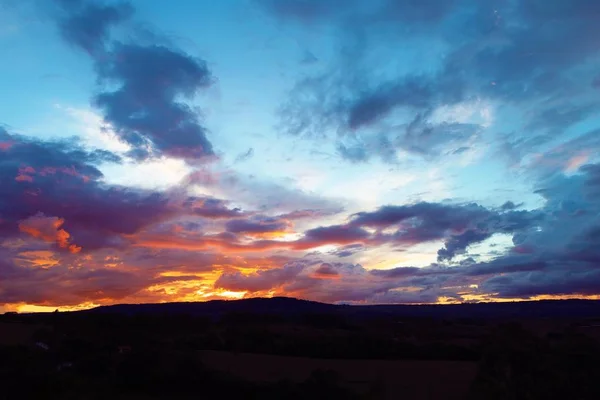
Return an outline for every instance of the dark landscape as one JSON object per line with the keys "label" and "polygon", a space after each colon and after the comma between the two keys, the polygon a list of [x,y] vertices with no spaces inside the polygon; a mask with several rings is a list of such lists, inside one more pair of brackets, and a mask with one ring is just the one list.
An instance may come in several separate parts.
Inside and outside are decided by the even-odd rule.
{"label": "dark landscape", "polygon": [[0,379],[4,388],[0,398],[115,399],[192,399],[211,398],[290,399],[546,399],[552,398],[597,399],[600,395],[600,302],[579,300],[449,305],[341,306],[286,298],[106,306],[84,311],[37,314],[7,313],[0,317]]}

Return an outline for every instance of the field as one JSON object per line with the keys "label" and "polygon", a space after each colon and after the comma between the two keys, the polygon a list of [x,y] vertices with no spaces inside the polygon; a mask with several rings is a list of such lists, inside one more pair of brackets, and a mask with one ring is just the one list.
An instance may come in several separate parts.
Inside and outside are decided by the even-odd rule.
{"label": "field", "polygon": [[388,399],[544,400],[555,398],[600,400],[600,303],[592,302],[463,305],[451,308],[402,306],[344,307],[286,299],[261,299],[224,302],[154,305],[126,305],[81,312],[0,316],[0,382],[4,385],[0,399],[62,399],[115,400],[150,399],[188,400],[206,398],[273,400]]}
{"label": "field", "polygon": [[34,324],[14,323],[0,322],[0,345],[5,346],[24,345],[29,343],[35,331],[41,327]]}
{"label": "field", "polygon": [[314,370],[334,371],[339,377],[342,383],[361,393],[367,392],[375,385],[384,393],[383,399],[397,399],[401,398],[418,400],[435,399],[464,399],[477,372],[477,363],[460,361],[382,360],[349,360],[319,359],[213,351],[201,351],[201,359],[208,367],[227,372],[248,380],[258,382],[272,382],[283,380],[298,382],[305,381]]}

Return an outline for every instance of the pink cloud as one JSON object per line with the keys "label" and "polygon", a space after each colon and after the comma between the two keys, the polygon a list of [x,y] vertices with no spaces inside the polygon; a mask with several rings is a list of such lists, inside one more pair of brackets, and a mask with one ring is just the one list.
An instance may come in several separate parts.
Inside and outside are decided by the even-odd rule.
{"label": "pink cloud", "polygon": [[74,244],[70,243],[71,235],[65,230],[60,228],[65,222],[63,218],[53,217],[48,217],[41,213],[39,213],[24,220],[19,223],[19,230],[33,237],[49,243],[55,243],[61,248],[66,249],[72,253],[77,253],[81,251],[81,247]]}
{"label": "pink cloud", "polygon": [[588,161],[589,157],[589,153],[587,152],[581,152],[567,161],[565,168],[565,172],[569,172],[568,173],[576,171],[577,169]]}

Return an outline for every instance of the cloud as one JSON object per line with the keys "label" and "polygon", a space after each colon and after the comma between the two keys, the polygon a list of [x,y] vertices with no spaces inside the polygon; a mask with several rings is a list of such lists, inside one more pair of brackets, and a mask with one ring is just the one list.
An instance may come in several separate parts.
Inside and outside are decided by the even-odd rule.
{"label": "cloud", "polygon": [[457,205],[421,202],[416,204],[400,206],[384,206],[375,211],[369,212],[361,212],[353,215],[349,225],[371,227],[379,230],[394,229],[394,233],[381,233],[374,237],[383,242],[393,242],[401,244],[413,244],[443,239],[446,245],[437,252],[439,261],[450,260],[459,254],[463,253],[470,245],[481,242],[498,233],[513,233],[522,231],[532,226],[543,217],[540,213],[521,211],[509,211],[499,212],[474,204]]}
{"label": "cloud", "polygon": [[292,213],[297,215],[309,213],[324,215],[331,215],[341,212],[343,208],[341,202],[337,199],[326,198],[315,193],[305,191],[289,186],[289,182],[277,182],[260,179],[254,176],[243,175],[230,170],[226,170],[207,173],[203,171],[197,171],[188,176],[185,182],[192,190],[199,189],[205,192],[209,192],[216,197],[234,199],[236,204],[241,205],[245,208],[264,212],[285,214]]}
{"label": "cloud", "polygon": [[[407,303],[536,297],[541,295],[598,294],[600,251],[600,171],[594,151],[600,147],[595,118],[599,106],[596,69],[599,5],[589,1],[377,1],[256,0],[257,5],[287,25],[326,28],[339,42],[331,46],[340,53],[308,69],[281,108],[283,130],[298,137],[331,141],[340,157],[357,164],[377,159],[396,165],[415,155],[421,162],[461,156],[490,147],[528,177],[543,205],[533,211],[515,201],[492,207],[476,203],[442,202],[396,203],[334,219],[329,217],[342,212],[344,202],[290,187],[290,181],[269,182],[230,171],[195,170],[181,185],[167,191],[137,190],[104,182],[102,164],[123,162],[119,156],[106,151],[88,151],[75,141],[41,141],[10,134],[0,128],[0,302],[67,305],[129,301],[200,300],[230,291],[237,296],[286,295],[328,302]],[[64,39],[91,57],[99,83],[92,103],[102,114],[105,124],[131,149],[125,160],[172,156],[191,163],[215,156],[200,114],[188,102],[216,81],[206,62],[180,50],[157,35],[137,41],[117,39],[115,27],[126,28],[134,9],[126,3],[62,0],[58,25]],[[437,250],[437,262],[420,269],[392,255],[420,256],[424,247],[428,257]],[[388,253],[390,270],[371,270],[353,261],[365,262]],[[236,158],[240,163],[253,156],[253,146]]]}
{"label": "cloud", "polygon": [[600,293],[599,279],[600,275],[599,271],[589,270],[584,271],[569,272],[565,271],[551,272],[545,271],[519,272],[506,276],[495,276],[485,281],[482,285],[483,289],[490,292],[495,293],[500,297],[506,297],[529,298],[541,295],[592,295]]}
{"label": "cloud", "polygon": [[224,289],[276,295],[281,294],[327,302],[356,301],[363,301],[371,298],[379,293],[383,293],[399,284],[385,279],[371,278],[362,266],[354,264],[338,263],[324,263],[318,259],[305,258],[287,263],[279,268],[260,271],[249,275],[245,275],[239,272],[225,273],[215,282],[215,287]]}
{"label": "cloud", "polygon": [[280,286],[293,280],[301,272],[304,267],[304,263],[290,263],[281,268],[259,271],[249,275],[244,275],[239,272],[224,273],[214,282],[214,287],[237,291],[241,291],[264,292]]}
{"label": "cloud", "polygon": [[137,292],[149,284],[149,280],[139,275],[128,272],[112,269],[73,269],[69,270],[64,267],[55,267],[48,269],[27,269],[15,267],[5,266],[0,269],[0,275],[5,283],[10,281],[10,285],[0,285],[0,302],[5,303],[25,303],[43,305],[76,305],[88,302],[96,303],[104,301],[117,301]]}
{"label": "cloud", "polygon": [[235,162],[237,163],[246,161],[250,159],[254,156],[254,150],[251,146],[246,152],[241,153],[235,158]]}
{"label": "cloud", "polygon": [[82,248],[70,243],[70,234],[65,230],[59,228],[64,224],[64,220],[57,217],[49,217],[45,216],[41,213],[38,213],[19,222],[19,230],[35,238],[37,238],[47,242],[55,242],[58,246],[60,248],[68,249],[70,252],[75,253],[79,252]]}
{"label": "cloud", "polygon": [[[431,118],[436,109],[482,100],[513,107],[513,121],[520,150],[512,155],[516,161],[543,148],[543,144],[568,134],[569,128],[590,119],[600,107],[593,85],[598,74],[589,61],[596,59],[600,45],[593,39],[600,31],[594,20],[600,13],[600,6],[586,0],[567,2],[553,0],[545,2],[520,0],[512,2],[498,1],[483,2],[471,1],[423,2],[384,0],[365,8],[360,2],[349,2],[342,12],[337,12],[336,3],[327,1],[317,5],[300,1],[287,1],[282,4],[262,3],[275,16],[299,22],[311,28],[316,23],[332,26],[339,50],[330,67],[301,78],[280,109],[282,131],[314,140],[335,140],[341,157],[351,162],[363,162],[375,157],[394,163],[398,159],[389,156],[390,150],[400,150],[429,158],[447,154],[483,141],[498,148],[499,153],[505,152],[500,141],[493,140],[488,133],[493,126],[484,121],[436,121]],[[390,146],[376,146],[382,136]],[[491,129],[494,136],[500,136],[500,132]],[[432,51],[422,51],[430,45]],[[389,70],[382,65],[394,65]],[[404,51],[395,51],[400,45]]]}
{"label": "cloud", "polygon": [[225,225],[226,231],[234,233],[243,233],[247,234],[266,233],[286,231],[290,227],[290,223],[284,220],[280,220],[276,218],[262,217],[255,217],[257,216],[247,219],[236,219],[228,221]]}
{"label": "cloud", "polygon": [[314,276],[318,278],[329,279],[336,278],[340,275],[339,274],[335,267],[331,264],[327,263],[322,263],[314,272]]}
{"label": "cloud", "polygon": [[190,208],[193,214],[202,217],[212,219],[227,219],[243,216],[241,209],[237,208],[228,208],[228,202],[220,199],[205,197],[189,197],[186,201],[184,205]]}
{"label": "cloud", "polygon": [[58,2],[65,10],[69,14],[61,20],[59,25],[61,33],[67,41],[83,49],[92,55],[104,51],[103,47],[109,38],[109,29],[113,26],[130,17],[133,13],[133,8],[128,3],[123,3],[112,5],[104,5],[67,0],[59,0]]}
{"label": "cloud", "polygon": [[371,273],[373,275],[388,278],[395,278],[416,275],[420,269],[415,267],[398,267],[393,269],[385,270],[372,270]]}
{"label": "cloud", "polygon": [[319,247],[320,245],[333,244],[349,244],[362,242],[367,240],[370,236],[369,232],[359,227],[352,227],[344,225],[332,225],[334,226],[320,227],[310,229],[304,232],[304,236],[296,244],[296,248],[308,248]]}
{"label": "cloud", "polygon": [[[227,291],[247,296],[286,295],[328,302],[373,303],[425,303],[429,302],[509,298],[529,298],[543,295],[598,294],[596,266],[600,258],[600,225],[596,195],[599,184],[597,164],[583,166],[578,174],[557,176],[540,183],[546,204],[537,211],[515,211],[516,204],[490,209],[474,204],[447,204],[425,203],[384,207],[351,215],[346,224],[310,228],[295,242],[257,239],[242,240],[234,233],[259,232],[280,228],[281,217],[269,217],[243,212],[225,219],[203,218],[194,223],[187,218],[193,211],[193,202],[184,201],[176,208],[180,211],[163,222],[143,225],[137,232],[126,237],[132,244],[126,252],[112,248],[95,249],[83,259],[80,254],[36,249],[25,244],[4,245],[0,250],[5,261],[0,268],[0,281],[12,283],[0,286],[0,299],[9,303],[28,302],[39,304],[79,304],[83,302],[107,303],[127,299],[198,299],[194,293],[219,293]],[[444,241],[443,250],[450,260],[420,268],[400,265],[387,270],[368,270],[358,264],[332,261],[332,257],[398,242],[406,244],[407,238],[412,244],[437,238]],[[22,231],[44,241],[55,243],[72,238],[60,236],[59,231],[68,224],[69,217],[50,217],[29,212],[29,216],[19,220]],[[478,255],[469,253],[469,246],[497,233],[511,234],[514,247],[526,246],[532,249],[526,252],[510,251],[498,253],[491,259],[478,259]],[[340,246],[329,253],[313,253],[302,256],[292,252],[320,246],[326,244]],[[11,138],[14,144],[9,151],[20,148],[20,141]],[[86,183],[78,179],[78,186],[93,185],[93,180]],[[453,256],[465,252],[465,257],[457,262]],[[208,233],[219,227],[223,227],[226,232]],[[215,202],[226,211],[225,203]],[[32,183],[11,181],[15,185]],[[205,280],[203,273],[213,277]]]}
{"label": "cloud", "polygon": [[317,57],[311,52],[307,50],[308,51],[305,51],[300,61],[300,64],[304,65],[308,65],[316,63],[319,61]]}
{"label": "cloud", "polygon": [[327,1],[311,0],[255,0],[257,4],[267,11],[272,13],[283,20],[292,20],[304,23],[312,23],[335,16],[352,6],[355,0],[331,0]]}
{"label": "cloud", "polygon": [[[246,292],[246,296],[280,294],[331,302],[429,302],[444,298],[461,299],[465,296],[525,297],[543,294],[592,293],[596,287],[587,281],[595,277],[594,268],[600,259],[598,205],[596,200],[600,189],[600,170],[596,164],[583,165],[573,174],[544,175],[537,185],[546,205],[535,211],[519,210],[519,205],[509,202],[497,208],[487,208],[477,204],[419,203],[387,206],[350,215],[345,223],[307,229],[295,240],[262,239],[261,234],[289,230],[293,221],[318,218],[329,214],[319,209],[306,208],[270,216],[233,207],[230,202],[213,197],[191,196],[180,191],[162,192],[129,189],[104,184],[98,165],[112,159],[111,154],[85,151],[73,143],[40,141],[21,137],[1,131],[0,142],[11,144],[2,147],[0,163],[0,235],[4,240],[1,249],[8,262],[0,273],[10,284],[1,288],[0,293],[7,302],[29,301],[38,304],[72,304],[91,301],[103,303],[136,298],[150,300],[173,293],[191,300],[198,290],[214,293],[221,291]],[[389,270],[367,270],[358,264],[334,262],[335,257],[349,257],[360,251],[373,250],[385,245],[408,247],[436,241],[444,243],[438,254],[440,263],[421,268],[398,266]],[[514,247],[485,260],[470,252],[470,247],[497,234],[511,235]],[[333,250],[300,257],[299,252],[326,245],[335,246]],[[28,287],[37,288],[43,281],[48,285],[37,293],[25,293]],[[250,273],[243,266],[249,264],[262,266]],[[81,253],[60,251],[81,245]],[[71,293],[58,293],[67,286],[65,279],[70,281]],[[213,274],[212,280],[204,281],[199,274]],[[36,270],[53,271],[43,278]]]}
{"label": "cloud", "polygon": [[[11,140],[11,147],[3,151],[0,163],[0,214],[2,218],[0,225],[0,236],[13,235],[18,231],[18,224],[22,223],[23,228],[33,233],[33,221],[52,225],[58,223],[59,232],[67,232],[83,249],[101,247],[109,244],[111,236],[121,234],[131,234],[147,224],[173,214],[166,196],[157,192],[132,190],[121,187],[104,185],[102,181],[102,174],[95,165],[113,158],[108,152],[87,152],[76,146],[61,142],[46,142],[10,135],[3,131],[2,136]],[[49,218],[27,219],[41,213]],[[46,236],[40,233],[41,238]]]}
{"label": "cloud", "polygon": [[163,155],[191,160],[198,160],[214,155],[213,148],[207,137],[207,129],[201,125],[198,114],[187,104],[180,100],[193,97],[198,91],[212,85],[213,79],[205,61],[162,44],[149,44],[123,43],[111,40],[109,28],[131,15],[134,9],[126,3],[114,5],[99,5],[94,2],[86,2],[79,7],[65,7],[64,16],[59,21],[59,27],[64,38],[69,42],[84,49],[94,61],[99,80],[103,85],[92,101],[103,113],[104,119],[121,139],[133,147],[128,156],[141,159],[156,155]]}
{"label": "cloud", "polygon": [[342,258],[351,256],[365,250],[365,246],[364,245],[360,243],[355,243],[357,244],[352,244],[344,246],[331,252],[330,254],[336,255],[338,257]]}

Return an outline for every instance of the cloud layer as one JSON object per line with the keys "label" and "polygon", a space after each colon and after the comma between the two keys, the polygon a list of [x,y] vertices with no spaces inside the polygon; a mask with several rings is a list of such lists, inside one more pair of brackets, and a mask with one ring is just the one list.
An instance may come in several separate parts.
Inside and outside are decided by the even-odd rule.
{"label": "cloud layer", "polygon": [[[168,36],[148,27],[140,34],[134,6],[125,2],[57,0],[46,17],[55,27],[56,37],[93,66],[95,91],[89,94],[91,107],[127,149],[120,153],[90,147],[79,137],[52,140],[51,135],[27,136],[0,126],[0,304],[7,310],[37,306],[73,308],[120,302],[198,301],[209,299],[283,295],[336,303],[433,303],[600,296],[600,124],[596,116],[600,106],[598,65],[600,5],[593,1],[429,1],[255,0],[250,6],[263,20],[302,38],[317,30],[331,39],[333,51],[303,49],[306,61],[289,71],[290,85],[276,104],[277,130],[263,142],[206,122],[194,99],[232,71],[176,45]],[[165,189],[143,189],[138,185],[117,185],[108,176],[153,161],[164,169],[164,160],[177,160],[188,168],[185,176]],[[264,161],[267,150],[287,160],[296,157],[306,143],[311,143],[310,159],[293,170],[286,161],[272,166]],[[220,148],[208,126],[218,134],[233,135],[231,148]],[[264,124],[258,111],[240,124]],[[234,92],[248,75],[246,70],[235,83],[222,86]],[[410,192],[403,175],[410,176],[419,193]],[[447,189],[457,182],[464,186],[456,197]],[[374,190],[380,181],[389,187],[384,196]],[[431,189],[428,175],[438,175],[437,187]],[[265,72],[274,83],[278,78],[270,70]],[[231,165],[220,155],[231,152]],[[224,108],[232,101],[223,93]],[[264,98],[254,93],[257,106]],[[260,163],[262,176],[253,174]]]}

